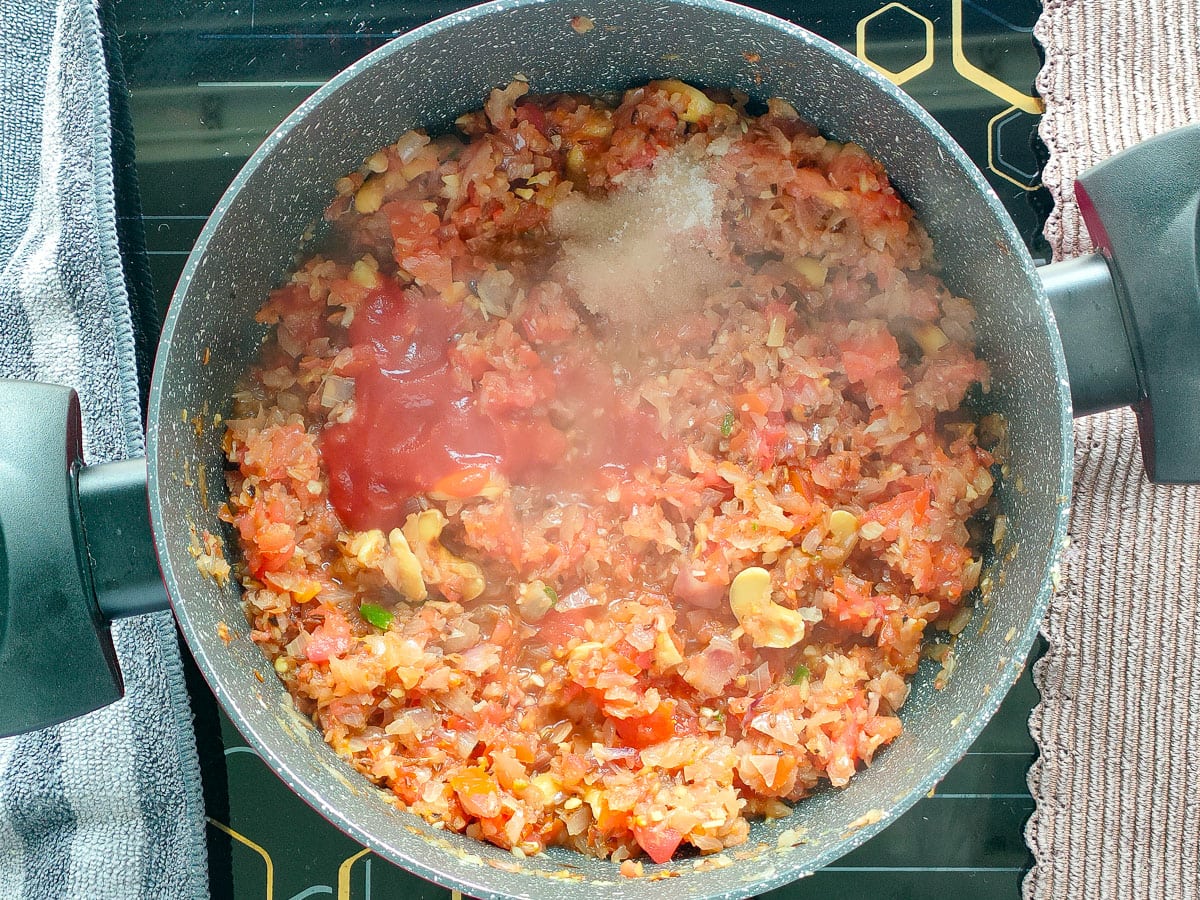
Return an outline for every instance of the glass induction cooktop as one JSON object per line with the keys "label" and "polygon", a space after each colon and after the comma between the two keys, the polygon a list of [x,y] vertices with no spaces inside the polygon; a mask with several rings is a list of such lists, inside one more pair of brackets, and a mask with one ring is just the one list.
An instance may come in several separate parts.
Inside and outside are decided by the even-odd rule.
{"label": "glass induction cooktop", "polygon": [[[192,245],[221,194],[259,143],[291,110],[336,72],[401,33],[470,4],[452,2],[336,2],[332,0],[121,0],[110,10],[128,84],[152,290],[135,297],[135,313],[144,324],[156,322],[167,304]],[[751,3],[837,42],[902,86],[943,124],[975,160],[1011,214],[1036,259],[1048,254],[1040,233],[1050,202],[1040,183],[1041,149],[1035,134],[1042,103],[1032,90],[1041,55],[1031,32],[1040,7],[1034,0],[811,0],[807,2]],[[880,835],[815,875],[768,895],[776,900],[853,897],[904,898],[1016,898],[1032,858],[1023,841],[1023,826],[1033,808],[1024,777],[1037,751],[1025,724],[1037,696],[1027,672],[968,754],[932,793]],[[189,673],[204,775],[213,897],[245,900],[449,898],[450,892],[405,873],[343,836],[289,791],[240,738],[192,667]]]}

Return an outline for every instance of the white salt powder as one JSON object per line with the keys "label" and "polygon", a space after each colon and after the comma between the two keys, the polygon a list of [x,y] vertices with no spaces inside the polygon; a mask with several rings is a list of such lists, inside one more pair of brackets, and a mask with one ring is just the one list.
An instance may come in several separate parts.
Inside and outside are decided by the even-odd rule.
{"label": "white salt powder", "polygon": [[722,268],[713,253],[720,243],[720,220],[716,187],[699,164],[679,154],[659,159],[650,172],[633,174],[599,200],[575,193],[555,207],[550,218],[550,232],[562,242],[557,272],[576,291],[582,304],[593,313],[620,324],[645,325],[702,307],[710,286],[718,282]]}

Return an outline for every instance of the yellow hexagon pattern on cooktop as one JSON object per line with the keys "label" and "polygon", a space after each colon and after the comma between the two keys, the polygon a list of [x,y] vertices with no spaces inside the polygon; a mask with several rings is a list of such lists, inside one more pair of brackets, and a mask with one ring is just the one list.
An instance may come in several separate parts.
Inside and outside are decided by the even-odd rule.
{"label": "yellow hexagon pattern on cooktop", "polygon": [[[900,85],[931,68],[934,60],[934,32],[933,21],[900,2],[891,2],[859,20],[856,31],[856,54],[859,59],[876,69],[895,84]],[[924,54],[906,67],[898,71],[891,70],[869,57],[867,50],[868,27],[873,21],[879,29],[893,27],[887,21],[893,17],[909,16],[923,25],[924,41]]]}

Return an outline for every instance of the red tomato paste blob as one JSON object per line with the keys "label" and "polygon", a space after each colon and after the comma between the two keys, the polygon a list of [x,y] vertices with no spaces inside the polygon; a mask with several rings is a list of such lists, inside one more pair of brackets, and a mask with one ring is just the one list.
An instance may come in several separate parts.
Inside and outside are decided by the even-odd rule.
{"label": "red tomato paste blob", "polygon": [[464,309],[414,287],[404,288],[386,279],[383,286],[358,307],[347,338],[358,359],[346,372],[355,378],[355,411],[350,420],[325,429],[321,450],[330,474],[330,500],[346,526],[358,530],[395,527],[403,523],[414,495],[475,482],[481,472],[496,472],[516,482],[550,488],[577,485],[583,477],[620,475],[664,451],[650,416],[628,406],[600,359],[566,363],[556,358],[546,365],[554,398],[566,409],[566,433],[553,424],[544,408],[506,409],[502,405],[482,403],[468,373],[454,367],[451,351],[466,327]]}

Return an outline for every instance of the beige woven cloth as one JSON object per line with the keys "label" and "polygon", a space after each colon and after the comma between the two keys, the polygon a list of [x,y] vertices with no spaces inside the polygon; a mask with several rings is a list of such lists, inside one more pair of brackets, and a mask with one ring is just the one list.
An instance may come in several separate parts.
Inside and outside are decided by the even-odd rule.
{"label": "beige woven cloth", "polygon": [[[1042,627],[1051,647],[1033,671],[1043,698],[1029,722],[1042,753],[1028,780],[1038,806],[1026,829],[1037,863],[1025,881],[1026,898],[1200,898],[1200,488],[1150,486],[1144,480],[1133,414],[1121,410],[1076,422],[1076,471],[1071,548],[1064,560],[1062,586]],[[1091,249],[1072,190],[1075,176],[1096,162],[1166,129],[1200,120],[1200,0],[1048,0],[1035,32],[1047,55],[1037,85],[1047,105],[1040,132],[1051,154],[1043,179],[1057,201],[1045,232],[1059,259]]]}

